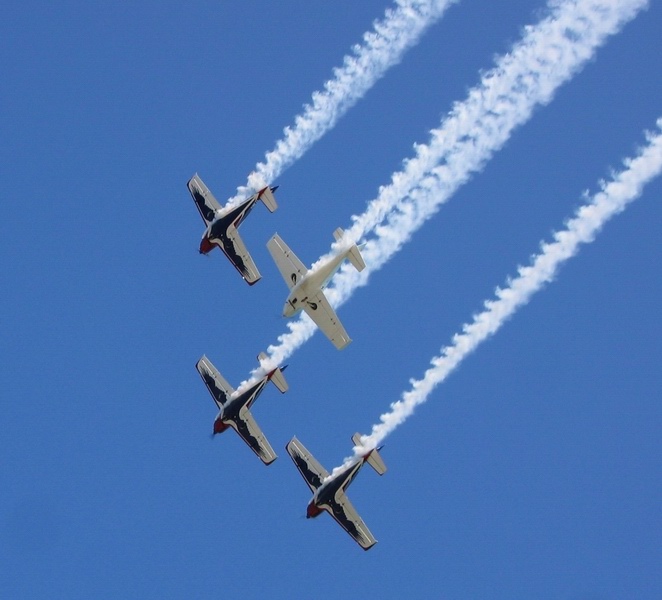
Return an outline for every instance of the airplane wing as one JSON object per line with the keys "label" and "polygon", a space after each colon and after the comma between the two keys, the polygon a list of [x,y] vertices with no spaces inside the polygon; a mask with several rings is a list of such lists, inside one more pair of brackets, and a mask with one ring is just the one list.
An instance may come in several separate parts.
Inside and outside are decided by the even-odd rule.
{"label": "airplane wing", "polygon": [[339,490],[336,495],[334,502],[330,503],[327,509],[329,513],[349,534],[365,551],[371,548],[377,541],[365,524],[343,491]]}
{"label": "airplane wing", "polygon": [[342,349],[350,343],[351,339],[322,291],[320,290],[316,295],[310,296],[301,304],[304,310],[331,341],[338,350]]}
{"label": "airplane wing", "polygon": [[230,396],[235,391],[204,354],[203,357],[196,363],[196,367],[219,409],[227,402]]}
{"label": "airplane wing", "polygon": [[237,419],[229,421],[229,423],[265,464],[269,465],[278,457],[254,419],[246,406],[240,409]]}
{"label": "airplane wing", "polygon": [[291,288],[307,274],[307,269],[299,259],[285,243],[277,233],[268,241],[267,246],[280,272],[289,288]]}
{"label": "airplane wing", "polygon": [[221,247],[226,255],[242,276],[250,285],[262,278],[255,263],[247,249],[235,225],[231,224],[226,231],[226,237],[222,242]]}
{"label": "airplane wing", "polygon": [[221,210],[221,206],[201,179],[197,173],[188,181],[187,186],[199,211],[201,216],[207,225],[212,222],[215,216],[216,212]]}
{"label": "airplane wing", "polygon": [[311,490],[314,492],[321,486],[324,480],[329,474],[324,468],[310,453],[296,437],[293,437],[291,441],[287,444],[286,449],[298,469]]}

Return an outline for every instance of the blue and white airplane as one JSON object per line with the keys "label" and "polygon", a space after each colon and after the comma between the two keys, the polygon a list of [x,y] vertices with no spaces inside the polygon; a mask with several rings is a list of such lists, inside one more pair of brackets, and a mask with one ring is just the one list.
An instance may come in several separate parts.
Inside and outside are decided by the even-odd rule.
{"label": "blue and white airplane", "polygon": [[[379,453],[381,447],[370,450],[357,460],[332,477],[301,443],[297,438],[293,437],[286,447],[289,454],[314,495],[307,506],[306,518],[315,518],[324,511],[328,512],[365,551],[369,549],[378,542],[374,537],[350,502],[346,495],[346,490],[366,462],[381,476],[385,473],[386,467]],[[355,447],[360,444],[360,434],[356,433],[352,438]]]}
{"label": "blue and white airplane", "polygon": [[265,187],[249,198],[234,206],[222,208],[220,204],[196,173],[188,182],[187,186],[206,226],[199,248],[200,254],[208,254],[216,245],[222,250],[248,284],[253,285],[262,277],[238,232],[238,228],[251,211],[257,201],[261,200],[270,212],[274,212],[277,206],[273,192],[279,187]]}
{"label": "blue and white airplane", "polygon": [[[241,393],[237,393],[205,355],[196,363],[196,367],[219,410],[214,422],[213,435],[221,433],[231,426],[266,465],[270,464],[278,457],[254,419],[249,409],[270,380],[283,393],[289,389],[282,372],[286,367],[276,368],[269,372],[260,380]],[[258,358],[261,362],[267,357],[262,352]]]}

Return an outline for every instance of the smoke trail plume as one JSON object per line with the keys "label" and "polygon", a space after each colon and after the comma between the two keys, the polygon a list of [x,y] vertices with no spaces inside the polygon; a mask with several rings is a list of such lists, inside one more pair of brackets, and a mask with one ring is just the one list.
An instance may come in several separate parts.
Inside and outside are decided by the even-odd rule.
{"label": "smoke trail plume", "polygon": [[372,30],[364,34],[362,43],[354,46],[351,54],[345,56],[342,67],[334,69],[334,77],[325,83],[323,91],[312,93],[312,104],[306,104],[302,113],[296,117],[294,126],[285,128],[283,138],[276,143],[276,148],[266,154],[265,161],[257,164],[254,172],[249,176],[247,186],[239,187],[237,194],[228,202],[233,204],[250,195],[251,190],[260,189],[272,181],[290,165],[298,159],[338,121],[385,73],[388,69],[398,63],[406,51],[417,43],[428,28],[438,20],[449,6],[459,0],[395,0],[396,7],[387,10],[383,19],[374,22]]}
{"label": "smoke trail plume", "polygon": [[496,299],[484,302],[485,309],[462,327],[462,332],[454,336],[451,344],[441,349],[441,354],[431,360],[431,366],[420,380],[410,380],[411,388],[402,394],[401,398],[390,405],[390,411],[381,415],[379,423],[373,426],[370,434],[361,437],[361,445],[354,448],[354,456],[347,458],[343,466],[350,464],[368,450],[377,446],[412,414],[417,406],[425,402],[433,390],[472,352],[484,341],[496,332],[519,308],[527,303],[532,295],[553,279],[562,264],[577,253],[581,244],[590,243],[608,220],[626,208],[628,204],[640,196],[645,185],[662,172],[662,117],[657,122],[658,131],[647,135],[647,145],[633,158],[624,160],[625,168],[613,176],[610,182],[600,181],[601,190],[588,200],[566,224],[566,228],[553,234],[554,242],[542,243],[540,253],[532,257],[530,266],[518,267],[518,276],[508,281],[506,288],[496,288]]}
{"label": "smoke trail plume", "polygon": [[[536,25],[525,27],[522,39],[506,54],[498,58],[494,68],[485,73],[463,102],[457,103],[438,129],[432,130],[429,143],[415,146],[415,156],[405,162],[403,169],[393,175],[390,184],[381,188],[378,197],[369,203],[364,214],[352,217],[353,223],[340,243],[350,243],[372,233],[362,252],[367,268],[360,273],[345,265],[334,278],[332,285],[325,293],[333,306],[342,305],[358,287],[366,285],[370,274],[382,267],[471,175],[481,170],[494,153],[502,147],[516,127],[527,121],[537,105],[549,103],[558,87],[579,71],[608,37],[616,33],[648,4],[647,0],[550,0],[548,15]],[[277,345],[271,345],[267,352],[276,364],[280,364],[312,336],[316,327],[305,314],[299,320],[287,324],[289,332],[279,336]],[[263,368],[252,372],[250,381],[262,375]],[[333,244],[331,254],[339,249],[338,244]],[[325,254],[315,265],[327,259]]]}

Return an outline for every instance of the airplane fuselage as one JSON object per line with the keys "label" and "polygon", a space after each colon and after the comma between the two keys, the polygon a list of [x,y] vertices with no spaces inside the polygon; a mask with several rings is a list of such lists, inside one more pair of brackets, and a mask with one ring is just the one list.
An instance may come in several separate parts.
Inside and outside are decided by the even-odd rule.
{"label": "airplane fuselage", "polygon": [[288,318],[293,316],[303,309],[305,303],[308,302],[313,310],[317,309],[316,305],[308,300],[309,296],[313,295],[318,291],[324,289],[332,277],[338,271],[348,252],[342,252],[325,263],[316,269],[309,272],[292,288],[283,309],[283,316]]}
{"label": "airplane fuselage", "polygon": [[221,433],[230,427],[231,422],[236,423],[239,417],[240,410],[245,406],[249,409],[263,390],[269,378],[265,377],[241,394],[227,402],[220,410],[214,422],[214,434]]}
{"label": "airplane fuselage", "polygon": [[307,507],[306,518],[315,518],[325,510],[331,511],[331,505],[339,490],[345,491],[354,479],[365,462],[365,456],[363,459],[348,468],[337,476],[324,482],[316,491]]}
{"label": "airplane fuselage", "polygon": [[232,224],[237,228],[244,221],[255,205],[257,201],[258,197],[251,197],[242,203],[227,210],[223,210],[217,214],[213,221],[207,227],[202,237],[199,250],[201,254],[207,254],[217,245],[237,267],[242,273],[244,269],[243,261],[233,250],[232,244],[227,243],[227,230]]}

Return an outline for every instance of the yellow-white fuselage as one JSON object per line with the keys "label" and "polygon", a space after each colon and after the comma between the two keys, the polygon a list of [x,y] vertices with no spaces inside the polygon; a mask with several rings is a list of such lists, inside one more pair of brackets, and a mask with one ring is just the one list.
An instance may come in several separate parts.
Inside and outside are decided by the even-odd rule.
{"label": "yellow-white fuselage", "polygon": [[288,317],[292,317],[302,310],[306,302],[311,302],[308,297],[313,297],[326,286],[347,256],[350,250],[348,249],[333,257],[323,264],[318,267],[307,272],[305,276],[292,288],[290,293],[284,306],[283,316]]}

